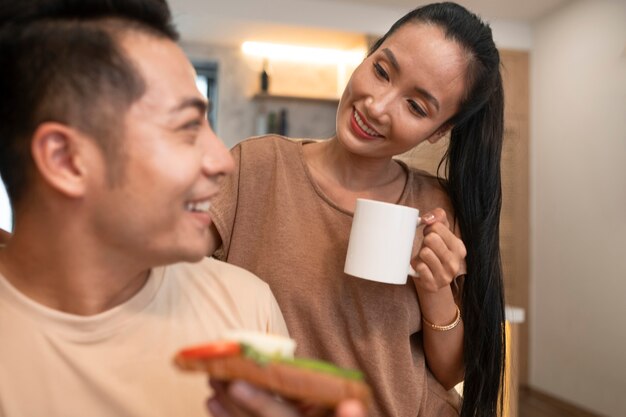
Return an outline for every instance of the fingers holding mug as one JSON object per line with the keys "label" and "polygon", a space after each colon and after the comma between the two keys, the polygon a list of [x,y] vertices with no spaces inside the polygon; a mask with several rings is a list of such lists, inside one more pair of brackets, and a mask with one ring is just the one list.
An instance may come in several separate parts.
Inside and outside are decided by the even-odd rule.
{"label": "fingers holding mug", "polygon": [[424,235],[422,245],[417,255],[414,267],[419,276],[415,281],[417,285],[430,292],[435,292],[449,285],[457,277],[466,273],[466,266],[465,259],[467,252],[463,242],[450,228],[446,213],[443,209],[436,209],[422,216],[421,220],[426,226],[423,231]]}

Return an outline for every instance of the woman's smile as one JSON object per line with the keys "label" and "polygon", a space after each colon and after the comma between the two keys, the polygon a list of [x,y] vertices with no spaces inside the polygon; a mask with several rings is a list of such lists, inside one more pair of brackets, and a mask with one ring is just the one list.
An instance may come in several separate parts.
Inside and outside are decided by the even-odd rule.
{"label": "woman's smile", "polygon": [[351,125],[353,130],[357,135],[366,139],[384,138],[384,136],[382,135],[368,123],[367,119],[363,116],[354,107],[353,112],[351,119]]}

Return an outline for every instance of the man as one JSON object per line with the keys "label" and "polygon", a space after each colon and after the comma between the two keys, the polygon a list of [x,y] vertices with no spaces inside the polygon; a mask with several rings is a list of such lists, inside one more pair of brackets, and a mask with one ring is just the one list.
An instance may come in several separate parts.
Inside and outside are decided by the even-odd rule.
{"label": "man", "polygon": [[[286,326],[268,286],[246,271],[207,258],[210,199],[218,192],[218,179],[233,170],[233,161],[205,118],[207,103],[195,86],[193,67],[175,42],[177,36],[164,0],[43,0],[14,2],[0,11],[0,175],[5,182],[14,212],[14,234],[0,249],[0,412],[1,416],[204,416],[207,391],[203,376],[182,374],[171,365],[172,355],[183,346],[217,338],[228,328],[246,328],[286,335]],[[277,416],[294,415],[294,410],[265,393],[241,382],[230,386],[228,411]],[[212,400],[210,410],[220,414],[220,403]],[[351,409],[349,403],[342,411],[359,415],[361,408]]]}

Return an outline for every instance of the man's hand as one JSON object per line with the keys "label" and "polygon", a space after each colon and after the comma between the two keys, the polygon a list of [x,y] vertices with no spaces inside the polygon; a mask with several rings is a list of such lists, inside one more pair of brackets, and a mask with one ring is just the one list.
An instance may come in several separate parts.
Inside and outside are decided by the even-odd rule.
{"label": "man's hand", "polygon": [[314,407],[297,407],[284,401],[269,393],[242,381],[227,383],[219,381],[211,380],[210,383],[215,395],[207,401],[207,406],[213,417],[332,417],[366,417],[364,406],[358,400],[347,400],[341,403],[334,412]]}

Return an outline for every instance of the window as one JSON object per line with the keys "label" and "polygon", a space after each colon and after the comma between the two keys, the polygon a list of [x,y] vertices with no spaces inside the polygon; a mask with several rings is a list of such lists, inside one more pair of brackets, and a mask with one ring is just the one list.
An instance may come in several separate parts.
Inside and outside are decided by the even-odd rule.
{"label": "window", "polygon": [[0,228],[8,231],[12,231],[12,213],[8,197],[6,193],[5,186],[0,178]]}
{"label": "window", "polygon": [[217,131],[217,77],[218,67],[217,63],[211,62],[196,62],[194,65],[197,75],[196,80],[196,84],[201,93],[211,102],[207,117],[214,131]]}

